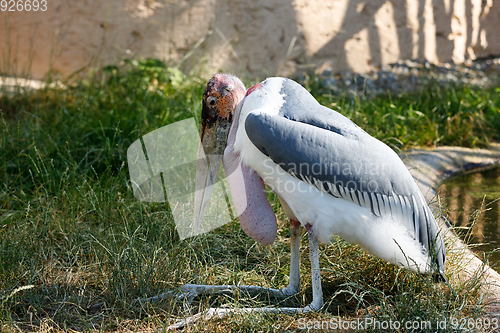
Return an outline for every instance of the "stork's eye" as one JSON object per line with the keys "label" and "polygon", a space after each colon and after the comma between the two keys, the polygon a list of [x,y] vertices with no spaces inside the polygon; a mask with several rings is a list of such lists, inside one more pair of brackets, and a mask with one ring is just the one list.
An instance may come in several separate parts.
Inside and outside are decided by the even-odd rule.
{"label": "stork's eye", "polygon": [[207,101],[208,105],[212,106],[216,106],[215,105],[217,101],[215,97],[211,96],[210,95],[207,99]]}

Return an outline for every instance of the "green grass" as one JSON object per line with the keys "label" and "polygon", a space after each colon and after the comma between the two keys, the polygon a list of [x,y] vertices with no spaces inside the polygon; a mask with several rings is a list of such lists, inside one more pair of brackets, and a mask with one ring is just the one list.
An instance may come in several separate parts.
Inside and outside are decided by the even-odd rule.
{"label": "green grass", "polygon": [[[34,330],[119,331],[142,329],[161,329],[173,323],[178,316],[214,305],[257,306],[273,304],[264,298],[252,299],[243,295],[223,298],[202,297],[189,306],[167,300],[151,303],[135,302],[136,298],[148,297],[177,288],[186,283],[233,284],[253,284],[281,288],[288,284],[289,261],[288,224],[275,196],[270,196],[279,219],[278,239],[268,248],[257,244],[244,234],[236,221],[202,236],[180,241],[166,204],[142,203],[134,198],[129,181],[125,155],[129,145],[144,134],[170,123],[190,117],[199,118],[203,90],[208,78],[188,77],[153,60],[139,62],[130,61],[122,68],[108,67],[87,78],[65,82],[67,89],[48,88],[34,92],[18,91],[0,96],[1,122],[0,147],[0,324],[3,331]],[[321,312],[300,316],[262,316],[257,314],[199,323],[187,331],[292,331],[299,327],[298,319],[319,320],[363,318],[369,313],[379,320],[428,320],[433,322],[445,318],[479,318],[482,309],[477,281],[436,286],[430,278],[402,270],[366,254],[360,248],[339,240],[332,244],[321,246],[321,267],[326,306]],[[332,96],[321,90],[313,76],[306,85],[323,104],[338,110],[352,119],[368,132],[397,148],[443,144],[450,145],[481,146],[500,139],[500,88],[480,88],[468,86],[442,87],[432,82],[418,94],[385,95],[369,99],[359,96]],[[303,234],[301,272],[303,290],[301,294],[282,303],[289,306],[306,306],[311,300],[307,237]]]}
{"label": "green grass", "polygon": [[417,93],[401,92],[376,96],[369,99],[361,94],[346,93],[341,96],[334,96],[324,89],[318,77],[312,77],[306,79],[306,86],[322,104],[337,110],[349,118],[372,135],[389,144],[401,148],[424,146],[451,145],[469,147],[485,147],[491,142],[498,142],[500,138],[500,89],[499,85],[490,88],[478,87],[462,84],[444,84],[431,80]]}

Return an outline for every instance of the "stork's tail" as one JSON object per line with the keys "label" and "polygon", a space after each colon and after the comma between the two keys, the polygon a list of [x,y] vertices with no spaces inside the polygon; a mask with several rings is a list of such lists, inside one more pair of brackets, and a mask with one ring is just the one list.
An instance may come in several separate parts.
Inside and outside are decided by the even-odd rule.
{"label": "stork's tail", "polygon": [[428,252],[431,260],[431,271],[435,272],[434,277],[437,282],[446,282],[447,280],[445,276],[446,250],[445,244],[439,226],[426,202],[422,193],[419,193],[417,200],[418,212],[415,213],[418,215],[418,223],[420,227],[417,235],[420,242]]}

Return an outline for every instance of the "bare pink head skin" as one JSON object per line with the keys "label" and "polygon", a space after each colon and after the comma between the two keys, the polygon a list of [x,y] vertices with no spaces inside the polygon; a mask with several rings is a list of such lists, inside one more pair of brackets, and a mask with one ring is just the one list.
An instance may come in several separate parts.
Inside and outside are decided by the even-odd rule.
{"label": "bare pink head skin", "polygon": [[227,74],[215,74],[207,85],[203,98],[201,140],[206,154],[219,154],[223,151],[223,163],[233,200],[240,224],[245,233],[253,239],[264,245],[269,245],[274,242],[277,232],[277,224],[274,212],[268,201],[263,181],[255,171],[242,164],[240,156],[234,149],[234,144],[238,129],[239,115],[246,92],[245,87],[237,77]]}

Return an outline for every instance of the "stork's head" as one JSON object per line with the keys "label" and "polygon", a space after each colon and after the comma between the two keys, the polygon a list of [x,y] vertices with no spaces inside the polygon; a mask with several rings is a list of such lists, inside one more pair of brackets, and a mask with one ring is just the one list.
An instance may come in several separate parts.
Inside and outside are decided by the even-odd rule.
{"label": "stork's head", "polygon": [[196,189],[194,205],[194,232],[197,233],[201,225],[205,212],[208,207],[210,199],[227,142],[236,107],[244,99],[246,90],[243,84],[237,77],[227,74],[215,74],[207,85],[203,96],[202,117],[200,134],[201,140],[201,146],[198,152],[197,170],[196,177]]}
{"label": "stork's head", "polygon": [[234,114],[236,107],[244,97],[246,90],[243,84],[237,77],[227,74],[215,74],[211,79],[207,85],[203,96],[202,119],[200,135],[204,150],[206,155],[223,155]]}

